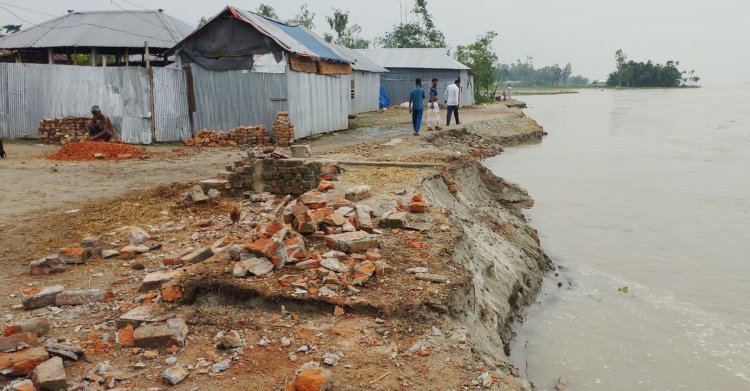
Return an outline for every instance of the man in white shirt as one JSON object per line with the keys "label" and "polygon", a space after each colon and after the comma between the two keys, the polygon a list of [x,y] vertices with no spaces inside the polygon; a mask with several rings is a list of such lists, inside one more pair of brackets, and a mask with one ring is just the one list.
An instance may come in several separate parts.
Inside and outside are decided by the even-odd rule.
{"label": "man in white shirt", "polygon": [[455,118],[456,125],[460,125],[459,117],[460,95],[460,87],[461,81],[457,79],[454,84],[448,86],[444,94],[444,97],[447,108],[447,122],[446,126],[450,126],[451,118],[452,113]]}

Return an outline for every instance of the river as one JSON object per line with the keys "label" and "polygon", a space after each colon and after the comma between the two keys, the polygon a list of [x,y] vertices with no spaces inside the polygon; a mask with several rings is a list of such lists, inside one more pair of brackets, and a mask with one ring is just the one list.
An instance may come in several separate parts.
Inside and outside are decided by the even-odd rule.
{"label": "river", "polygon": [[524,323],[516,327],[517,336],[511,348],[511,360],[539,390],[552,390],[560,379],[570,390],[750,390],[750,153],[750,85],[736,87],[662,90],[584,90],[577,94],[520,97],[531,107],[525,113],[543,125],[550,134],[539,144],[508,148],[504,154],[484,162],[499,176],[524,186],[537,201],[534,208],[525,212],[533,227],[538,228],[544,249],[560,268],[559,275],[549,275],[535,305],[526,310]]}

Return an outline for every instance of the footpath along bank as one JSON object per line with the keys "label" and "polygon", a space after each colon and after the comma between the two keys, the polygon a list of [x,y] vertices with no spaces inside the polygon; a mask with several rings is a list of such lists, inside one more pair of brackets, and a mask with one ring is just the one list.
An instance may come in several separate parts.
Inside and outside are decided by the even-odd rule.
{"label": "footpath along bank", "polygon": [[[512,335],[510,325],[522,308],[533,301],[549,263],[541,250],[536,233],[525,221],[520,210],[534,203],[525,191],[485,170],[478,160],[501,152],[504,144],[541,138],[543,129],[517,109],[494,105],[488,108],[466,109],[465,128],[450,129],[418,137],[390,137],[403,133],[398,125],[361,129],[325,137],[291,149],[261,147],[240,153],[215,177],[134,192],[98,203],[88,201],[75,216],[50,215],[47,222],[67,222],[56,226],[55,236],[40,232],[40,241],[2,263],[16,272],[1,291],[6,312],[2,320],[5,337],[0,337],[0,372],[8,389],[58,389],[62,383],[74,389],[274,389],[297,390],[348,389],[468,389],[521,390],[530,387],[506,361],[503,352]],[[365,115],[361,121],[398,121],[395,113]]]}

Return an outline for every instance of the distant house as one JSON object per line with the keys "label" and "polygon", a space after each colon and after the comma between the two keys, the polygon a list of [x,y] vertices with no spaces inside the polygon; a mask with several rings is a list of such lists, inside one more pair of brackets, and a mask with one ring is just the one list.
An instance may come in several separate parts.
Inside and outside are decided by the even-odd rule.
{"label": "distant house", "polygon": [[296,138],[348,128],[348,115],[350,111],[352,70],[351,61],[344,51],[329,44],[303,26],[289,24],[229,6],[170,50],[168,54],[174,53],[184,69],[189,69],[189,80],[192,79],[190,108],[193,128],[228,129],[243,125],[263,124],[270,130],[277,111],[287,111],[296,129]]}
{"label": "distant house", "polygon": [[606,87],[607,85],[607,80],[605,79],[599,79],[591,82],[591,86],[598,87]]}
{"label": "distant house", "polygon": [[335,45],[335,49],[345,58],[350,62],[353,70],[351,75],[350,86],[349,114],[353,115],[362,113],[375,111],[379,109],[379,100],[382,75],[388,73],[388,70],[373,62],[362,53],[339,45]]}
{"label": "distant house", "polygon": [[147,10],[129,11],[119,10],[117,11],[100,11],[78,12],[71,11],[67,14],[0,38],[0,50],[11,51],[15,57],[15,62],[32,63],[62,63],[73,64],[77,54],[89,54],[89,65],[96,66],[102,63],[103,56],[114,56],[115,61],[107,65],[128,65],[136,54],[143,58],[146,42],[151,55],[164,60],[163,54],[194,30],[192,26],[166,14],[161,10]]}
{"label": "distant house", "polygon": [[432,78],[439,78],[439,96],[441,101],[443,92],[448,85],[452,84],[456,80],[460,78],[462,95],[461,102],[463,106],[475,104],[473,95],[474,83],[473,75],[470,68],[459,62],[448,55],[448,48],[395,48],[389,49],[382,48],[357,50],[375,63],[387,69],[389,73],[381,75],[381,82],[392,102],[396,104],[407,101],[409,97],[409,92],[413,89],[416,78],[422,78],[424,88],[429,88]]}

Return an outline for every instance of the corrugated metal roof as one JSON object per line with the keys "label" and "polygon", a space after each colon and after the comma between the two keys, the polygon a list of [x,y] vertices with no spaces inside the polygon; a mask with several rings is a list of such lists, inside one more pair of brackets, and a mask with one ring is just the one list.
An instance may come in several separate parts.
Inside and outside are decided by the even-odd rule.
{"label": "corrugated metal roof", "polygon": [[233,7],[227,7],[238,19],[250,24],[264,34],[272,39],[283,48],[292,53],[303,56],[339,62],[349,62],[335,51],[332,47],[321,38],[308,29],[300,25],[292,25],[268,18],[252,12],[240,10]]}
{"label": "corrugated metal roof", "polygon": [[358,71],[363,71],[377,73],[387,73],[389,71],[375,63],[362,53],[340,45],[333,45],[337,52],[339,52],[341,56],[348,60],[352,65],[352,69]]}
{"label": "corrugated metal roof", "polygon": [[378,49],[366,49],[356,50],[361,53],[377,64],[385,68],[411,68],[434,69],[445,69],[468,70],[470,68],[450,57],[447,48],[382,48]]}
{"label": "corrugated metal roof", "polygon": [[191,26],[160,11],[115,11],[74,12],[42,23],[0,39],[0,48],[16,49],[70,47],[102,47],[139,48],[144,46],[144,42],[148,40],[150,48],[167,49],[172,47],[195,29]]}

